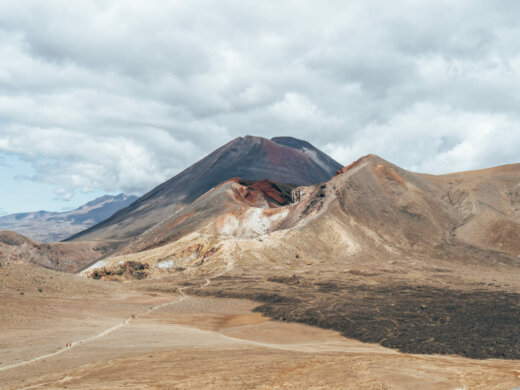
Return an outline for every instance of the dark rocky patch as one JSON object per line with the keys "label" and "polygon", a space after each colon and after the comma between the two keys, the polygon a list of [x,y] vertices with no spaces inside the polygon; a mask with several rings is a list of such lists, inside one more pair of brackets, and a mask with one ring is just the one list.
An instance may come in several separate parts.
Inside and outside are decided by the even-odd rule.
{"label": "dark rocky patch", "polygon": [[250,299],[263,303],[254,310],[277,320],[301,323],[340,331],[344,336],[366,342],[373,342],[408,353],[433,354],[454,354],[477,359],[497,358],[504,359],[520,359],[520,334],[517,330],[520,322],[520,294],[498,291],[441,289],[429,286],[419,286],[390,284],[373,286],[334,281],[314,283],[308,280],[295,285],[296,278],[275,276],[268,279],[269,286],[259,279],[254,282],[240,279],[218,278],[207,289],[192,291],[199,294]]}
{"label": "dark rocky patch", "polygon": [[149,265],[141,263],[134,261],[128,261],[118,265],[112,269],[108,269],[105,267],[101,269],[97,269],[92,272],[91,277],[96,280],[103,279],[112,279],[112,277],[121,277],[123,276],[130,279],[136,279],[140,280],[146,278],[148,275]]}

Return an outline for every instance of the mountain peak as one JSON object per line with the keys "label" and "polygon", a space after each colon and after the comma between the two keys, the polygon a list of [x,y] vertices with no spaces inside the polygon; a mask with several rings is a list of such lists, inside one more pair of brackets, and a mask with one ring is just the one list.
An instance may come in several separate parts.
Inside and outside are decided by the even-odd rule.
{"label": "mountain peak", "polygon": [[[341,165],[309,143],[290,137],[276,137],[272,140],[261,137],[248,135],[236,138],[217,149],[190,167],[155,188],[136,201],[133,205],[119,212],[108,220],[71,238],[75,240],[118,239],[127,240],[138,235],[163,219],[167,215],[174,213],[221,183],[234,177],[239,177],[243,180],[257,180],[268,179],[277,183],[289,183],[297,185],[309,185],[324,182],[330,179]],[[132,226],[131,231],[127,226]]]}
{"label": "mountain peak", "polygon": [[390,164],[385,160],[375,154],[368,154],[354,161],[348,165],[341,168],[337,170],[336,175],[340,175],[345,173],[362,164],[362,163],[377,164]]}
{"label": "mountain peak", "polygon": [[278,144],[288,146],[297,149],[307,148],[310,149],[316,149],[313,145],[306,141],[298,139],[293,137],[287,136],[281,136],[277,137],[274,137],[270,140]]}

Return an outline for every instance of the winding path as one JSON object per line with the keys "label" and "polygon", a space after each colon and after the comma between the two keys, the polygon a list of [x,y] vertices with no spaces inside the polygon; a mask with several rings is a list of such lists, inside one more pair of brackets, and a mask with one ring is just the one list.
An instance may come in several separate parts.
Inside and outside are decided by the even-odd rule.
{"label": "winding path", "polygon": [[[95,335],[82,339],[77,340],[71,343],[70,347],[61,348],[54,352],[38,356],[30,359],[6,366],[0,367],[0,372],[34,363],[49,358],[59,355],[84,344],[105,337],[113,332],[126,326],[136,319],[144,316],[166,306],[177,304],[185,300],[189,296],[183,291],[188,287],[182,287],[178,290],[181,296],[172,301],[160,304],[152,307],[143,314],[132,316],[113,326]],[[213,333],[223,338],[228,340],[248,345],[280,350],[289,350],[303,352],[322,352],[334,350],[335,351],[349,349],[344,346],[332,345],[321,345],[317,346],[316,343],[302,343],[289,345],[268,343],[238,338],[226,335],[219,332],[212,331],[209,333]],[[393,354],[397,352],[384,348],[378,348],[371,353]],[[210,285],[212,279],[222,275],[222,273],[209,278],[205,278],[205,283],[199,286],[199,288],[204,288]],[[181,325],[179,327],[186,327]]]}
{"label": "winding path", "polygon": [[[61,348],[54,352],[38,356],[31,359],[0,367],[0,372],[19,367],[37,362],[41,360],[53,357],[69,351],[73,348],[81,346],[83,344],[100,339],[117,330],[126,326],[136,319],[144,316],[163,307],[180,303],[188,297],[183,290],[187,287],[183,287],[178,290],[181,295],[181,297],[169,302],[158,305],[151,308],[143,314],[132,316],[123,321],[123,322],[106,329],[95,335],[82,339],[77,340],[71,343],[69,347]],[[203,288],[209,285],[211,282],[210,278],[205,278],[205,283],[198,288]],[[221,276],[219,274],[213,277]]]}

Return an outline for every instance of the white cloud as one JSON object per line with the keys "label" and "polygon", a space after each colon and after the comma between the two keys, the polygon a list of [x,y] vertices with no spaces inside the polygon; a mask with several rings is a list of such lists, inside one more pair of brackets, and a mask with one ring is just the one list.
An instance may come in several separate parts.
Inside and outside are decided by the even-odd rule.
{"label": "white cloud", "polygon": [[425,104],[416,104],[406,111],[400,113],[387,122],[381,123],[372,123],[359,130],[354,141],[347,145],[328,144],[325,148],[335,159],[346,161],[351,161],[363,155],[375,153],[393,162],[399,161],[402,166],[411,170],[437,174],[442,173],[488,167],[518,160],[518,145],[520,145],[520,132],[516,123],[503,114],[471,113],[455,111],[449,107]]}
{"label": "white cloud", "polygon": [[0,153],[15,155],[32,164],[36,171],[34,180],[55,186],[56,195],[65,198],[89,189],[143,193],[236,136],[247,134],[268,136],[291,135],[308,140],[345,164],[367,153],[377,153],[406,168],[439,173],[518,161],[520,88],[520,29],[517,24],[519,2],[403,0],[390,4],[384,1],[280,1],[276,3],[198,0],[187,2],[102,1],[28,0],[0,2]]}
{"label": "white cloud", "polygon": [[319,107],[314,104],[304,95],[289,92],[285,94],[282,100],[272,105],[272,110],[278,120],[289,122],[293,125],[301,125],[301,123],[309,123],[315,126],[323,126],[327,124],[327,122],[333,122],[333,118],[328,118],[320,111]]}

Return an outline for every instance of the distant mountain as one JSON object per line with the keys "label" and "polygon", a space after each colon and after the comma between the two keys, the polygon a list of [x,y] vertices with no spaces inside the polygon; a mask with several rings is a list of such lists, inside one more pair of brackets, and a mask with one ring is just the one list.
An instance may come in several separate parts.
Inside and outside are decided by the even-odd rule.
{"label": "distant mountain", "polygon": [[327,181],[343,166],[309,143],[292,137],[277,137],[270,140],[260,137],[247,136],[237,138],[216,150],[179,174],[150,191],[128,207],[118,212],[110,218],[68,239],[75,241],[113,240],[124,241],[135,238],[155,225],[167,219],[205,193],[221,183],[234,177],[239,177],[243,180],[257,180],[268,179],[277,183],[288,183],[296,185],[311,185]]}
{"label": "distant mountain", "polygon": [[124,194],[120,194],[116,196],[107,195],[99,197],[94,200],[89,202],[74,210],[66,212],[55,212],[41,211],[6,215],[0,217],[0,230],[7,230],[14,231],[41,242],[51,242],[60,241],[74,234],[100,222],[108,218],[118,211],[134,202],[138,198],[135,196],[129,196]]}

